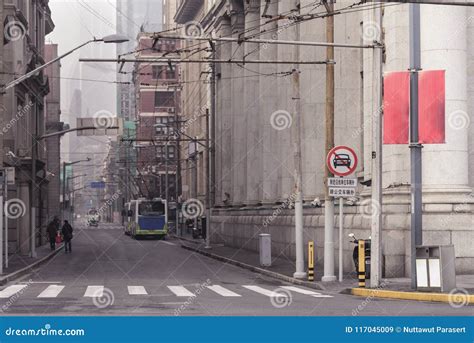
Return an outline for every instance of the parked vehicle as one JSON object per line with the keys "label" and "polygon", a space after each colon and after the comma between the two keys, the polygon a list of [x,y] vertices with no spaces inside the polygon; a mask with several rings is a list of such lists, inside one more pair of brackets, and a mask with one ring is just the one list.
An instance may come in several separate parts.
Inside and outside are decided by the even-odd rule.
{"label": "parked vehicle", "polygon": [[[370,278],[370,264],[371,256],[370,258],[371,246],[371,238],[369,235],[369,239],[364,240],[365,242],[364,248],[365,254],[365,278],[368,279]],[[358,273],[359,267],[359,239],[357,239],[353,233],[350,233],[349,236],[352,240],[350,241],[355,244],[353,252],[353,259],[356,273]]]}

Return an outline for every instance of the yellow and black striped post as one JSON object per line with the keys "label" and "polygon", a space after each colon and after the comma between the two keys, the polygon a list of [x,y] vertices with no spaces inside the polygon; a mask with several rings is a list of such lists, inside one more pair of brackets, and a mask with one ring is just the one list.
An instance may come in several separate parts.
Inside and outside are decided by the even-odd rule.
{"label": "yellow and black striped post", "polygon": [[309,241],[308,244],[308,281],[314,281],[314,243],[313,241]]}
{"label": "yellow and black striped post", "polygon": [[359,287],[361,287],[365,288],[366,284],[365,279],[365,241],[363,240],[359,240],[358,249],[358,273]]}

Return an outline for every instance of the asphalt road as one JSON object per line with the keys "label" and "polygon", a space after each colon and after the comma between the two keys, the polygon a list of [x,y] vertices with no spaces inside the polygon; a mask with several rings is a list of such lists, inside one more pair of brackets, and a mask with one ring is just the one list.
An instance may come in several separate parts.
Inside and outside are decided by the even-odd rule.
{"label": "asphalt road", "polygon": [[358,315],[362,316],[373,315],[409,316],[414,315],[474,315],[474,307],[453,308],[449,304],[373,299],[368,299],[342,294],[321,292],[282,282],[181,249],[177,241],[170,239],[164,241],[150,240],[134,240],[124,234],[120,227],[109,224],[102,224],[97,228],[76,227],[71,254],[60,253],[46,264],[23,278],[0,288],[0,305],[1,315],[165,315],[205,315],[219,316],[226,315],[301,315],[305,316]]}

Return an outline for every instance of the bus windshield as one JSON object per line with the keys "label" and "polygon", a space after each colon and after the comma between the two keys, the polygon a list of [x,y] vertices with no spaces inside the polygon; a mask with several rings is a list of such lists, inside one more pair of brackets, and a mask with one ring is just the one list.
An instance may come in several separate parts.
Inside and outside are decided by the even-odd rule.
{"label": "bus windshield", "polygon": [[160,201],[151,201],[147,202],[143,202],[139,203],[138,209],[139,215],[146,216],[158,216],[165,215],[165,204]]}

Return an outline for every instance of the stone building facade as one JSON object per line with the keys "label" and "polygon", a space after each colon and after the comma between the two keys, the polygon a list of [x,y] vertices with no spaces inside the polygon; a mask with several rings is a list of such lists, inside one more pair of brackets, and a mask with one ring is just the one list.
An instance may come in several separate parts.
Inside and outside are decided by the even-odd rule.
{"label": "stone building facade", "polygon": [[[286,204],[294,189],[293,139],[291,133],[293,101],[291,77],[292,65],[258,64],[222,64],[217,67],[215,159],[215,186],[216,196],[212,219],[213,241],[256,251],[260,232],[272,233],[273,254],[294,258],[294,212]],[[446,71],[446,145],[425,145],[423,151],[423,244],[453,244],[456,252],[456,270],[460,273],[472,272],[474,263],[474,197],[471,190],[474,185],[474,119],[472,114],[474,105],[474,9],[469,7],[421,5],[421,53],[423,70],[442,69]],[[326,22],[321,18],[300,22],[298,33],[293,18],[299,3],[300,14],[324,13],[325,7],[314,8],[314,2],[309,0],[269,2],[262,0],[223,0],[214,2],[182,0],[176,18],[179,24],[197,20],[203,28],[203,34],[213,33],[217,37],[247,37],[322,42],[326,41]],[[374,117],[379,113],[374,95],[375,81],[374,50],[335,48],[335,144],[352,146],[361,159],[355,176],[361,182],[371,180]],[[324,200],[326,74],[324,65],[299,65],[301,94],[303,182],[305,240],[315,240],[318,264],[322,262],[324,238]],[[410,232],[410,169],[409,148],[405,145],[384,145],[383,150],[383,240],[384,272],[386,276],[409,276]],[[372,43],[380,34],[384,42],[383,72],[407,70],[409,64],[408,5],[402,4],[384,7],[381,27],[375,22],[373,10],[344,11],[352,2],[342,0],[335,5],[342,13],[335,16],[335,42],[350,44]],[[216,44],[217,59],[295,60],[294,47],[283,45],[226,42]],[[371,213],[381,208],[370,202],[370,187],[359,184],[358,199],[344,209],[345,238],[350,231],[366,239],[370,234]],[[325,47],[302,47],[298,48],[301,60],[326,60]],[[353,271],[351,248],[348,238],[344,243],[344,267],[346,271]],[[195,92],[206,92],[209,86],[202,83]],[[193,102],[184,90],[184,106]],[[191,79],[185,70],[183,74],[184,82]],[[201,13],[198,17],[182,15],[188,13]]]}
{"label": "stone building facade", "polygon": [[[17,252],[23,255],[28,255],[31,251],[31,238],[32,227],[35,227],[35,246],[44,243],[44,228],[48,219],[47,200],[48,175],[46,167],[46,147],[44,142],[34,139],[45,134],[45,97],[50,91],[48,80],[43,72],[10,89],[3,96],[3,105],[4,109],[2,133],[3,149],[3,165],[15,167],[16,173],[15,186],[9,189],[9,199],[17,199],[24,209],[23,215],[16,219],[9,221],[9,250],[13,253]],[[49,0],[5,0],[3,4],[2,32],[4,33],[4,46],[1,58],[4,73],[3,82],[8,83],[16,77],[24,74],[34,69],[39,65],[45,63],[45,36],[53,31],[54,27],[49,6]],[[36,149],[36,175],[32,175],[32,150]],[[36,209],[34,219],[31,218],[32,208]],[[33,186],[36,191],[35,196],[31,197]],[[31,182],[34,176],[35,184]]]}
{"label": "stone building facade", "polygon": [[[178,120],[177,104],[179,104],[180,96],[173,86],[177,83],[180,73],[179,66],[170,67],[166,61],[159,62],[135,63],[134,82],[136,103],[137,123],[136,140],[137,180],[141,195],[148,198],[160,197],[164,198],[168,195],[168,201],[175,201],[177,195],[176,182],[177,158],[177,141],[170,138]],[[167,40],[158,40],[155,45],[151,33],[141,32],[138,37],[137,59],[158,57],[165,52],[169,57],[175,56],[175,52],[180,46],[179,41],[171,39]]]}

